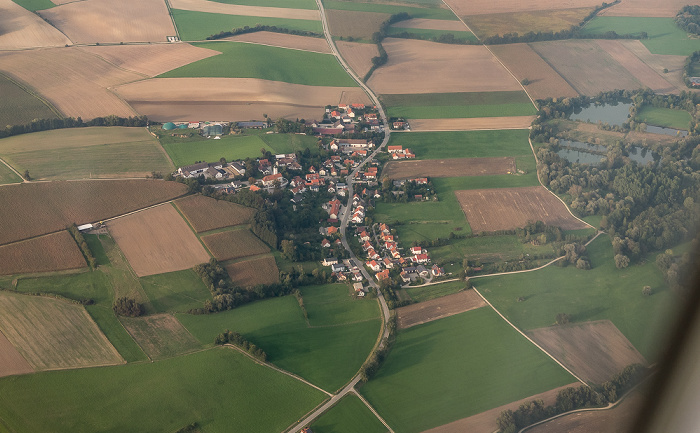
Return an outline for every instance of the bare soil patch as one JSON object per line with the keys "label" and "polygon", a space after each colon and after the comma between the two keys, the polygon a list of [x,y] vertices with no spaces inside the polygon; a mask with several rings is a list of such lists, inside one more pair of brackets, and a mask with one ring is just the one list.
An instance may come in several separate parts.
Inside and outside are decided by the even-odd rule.
{"label": "bare soil patch", "polygon": [[398,318],[398,328],[403,329],[407,328],[471,310],[485,306],[486,304],[481,297],[472,290],[466,290],[454,294],[431,300],[398,308],[397,310]]}
{"label": "bare soil patch", "polygon": [[207,262],[210,257],[182,217],[172,205],[166,204],[108,222],[110,233],[121,249],[135,273],[140,277],[190,268],[197,264]]}
{"label": "bare soil patch", "polygon": [[578,93],[527,44],[523,43],[498,45],[489,47],[493,52],[520,81],[526,79],[531,82],[525,88],[528,94],[534,99],[544,99],[547,97],[571,97],[578,96]]}
{"label": "bare soil patch", "polygon": [[146,115],[151,119],[164,121],[200,119],[204,118],[213,119],[242,120],[261,119],[264,112],[274,119],[279,117],[312,119],[319,118],[323,114],[326,105],[337,105],[340,101],[349,99],[353,102],[371,104],[370,100],[360,88],[352,87],[329,87],[301,85],[251,78],[154,78],[117,87],[116,91],[140,113]]}
{"label": "bare soil patch", "polygon": [[11,185],[0,188],[0,203],[4,203],[0,210],[0,245],[14,242],[36,236],[63,230],[69,225],[74,223],[78,224],[93,223],[182,196],[186,193],[186,186],[175,182],[136,180],[94,180],[90,181],[52,182]]}
{"label": "bare soil patch", "polygon": [[409,121],[412,131],[461,131],[482,130],[505,129],[528,129],[536,116],[511,116],[507,117],[489,117],[467,118],[426,119],[410,119]]}
{"label": "bare soil patch", "polygon": [[84,0],[78,2],[66,4],[42,11],[40,15],[65,34],[75,43],[83,43],[156,42],[167,42],[167,36],[175,36],[176,33],[165,2],[161,0],[121,0],[117,2],[109,0]]}
{"label": "bare soil patch", "polygon": [[676,13],[684,6],[690,4],[698,4],[687,0],[665,0],[661,2],[657,0],[622,0],[619,4],[613,6],[602,11],[598,15],[605,16],[642,17],[675,17]]}
{"label": "bare soil patch", "polygon": [[[668,81],[680,90],[687,89],[682,77],[684,64],[686,56],[653,54],[646,48],[640,40],[626,40],[619,42],[646,64]],[[665,68],[669,71],[666,73],[662,72]]]}
{"label": "bare soil patch", "polygon": [[391,161],[387,163],[382,175],[394,179],[410,178],[419,177],[452,177],[493,175],[514,173],[516,169],[514,157],[486,157],[484,158],[463,158],[432,160],[406,161]]}
{"label": "bare soil patch", "polygon": [[[577,382],[526,398],[462,419],[425,431],[424,433],[460,433],[464,432],[475,433],[492,433],[498,430],[498,426],[496,420],[502,411],[509,409],[513,411],[517,410],[521,404],[528,403],[533,400],[540,399],[544,401],[545,406],[550,405],[555,403],[557,394],[564,389],[573,386],[578,386],[581,384]],[[569,430],[561,430],[556,433],[564,432]]]}
{"label": "bare soil patch", "polygon": [[395,24],[394,27],[404,28],[427,29],[454,31],[468,31],[467,27],[460,21],[433,19],[415,18],[409,20],[401,21]]}
{"label": "bare soil patch", "polygon": [[126,117],[136,114],[125,102],[108,90],[109,87],[144,78],[141,75],[118,68],[102,59],[77,47],[33,50],[14,52],[0,52],[0,69],[13,77],[26,83],[43,96],[66,116],[79,117],[86,119],[102,116],[115,115]]}
{"label": "bare soil patch", "polygon": [[37,47],[57,47],[72,43],[69,39],[58,30],[47,23],[35,14],[25,9],[11,0],[0,0],[0,33],[0,46],[4,49],[19,49]]}
{"label": "bare soil patch", "polygon": [[158,75],[199,60],[220,54],[220,52],[183,43],[175,44],[126,45],[108,45],[83,47],[82,50],[98,56],[117,67],[122,68],[151,77]]}
{"label": "bare soil patch", "polygon": [[600,6],[600,0],[532,0],[525,2],[517,0],[496,1],[488,0],[446,0],[446,2],[455,12],[459,16],[515,12],[525,12],[539,10],[544,10],[549,11],[559,9],[568,9]]}
{"label": "bare soil patch", "polygon": [[0,246],[0,274],[7,275],[25,273],[46,272],[81,268],[88,266],[78,246],[70,234],[66,231],[60,232],[11,244]]}
{"label": "bare soil patch", "polygon": [[522,90],[520,85],[484,46],[474,45],[458,45],[442,44],[426,41],[388,38],[382,43],[388,55],[388,63],[374,72],[368,83],[377,93],[384,94],[435,93],[486,91],[499,91]]}
{"label": "bare soil patch", "polygon": [[311,10],[271,7],[230,4],[204,0],[170,0],[170,4],[172,8],[177,9],[220,14],[263,17],[311,20],[320,20],[320,15],[318,10]]}
{"label": "bare soil patch", "polygon": [[345,60],[353,71],[361,78],[365,76],[372,66],[372,62],[371,59],[379,54],[376,44],[369,44],[353,42],[340,41],[336,41],[336,45],[340,54]]}
{"label": "bare soil patch", "polygon": [[243,34],[228,38],[226,40],[259,44],[286,48],[323,53],[332,53],[326,39],[311,37],[277,33],[273,32],[262,31],[258,32]]}
{"label": "bare soil patch", "polygon": [[217,260],[223,261],[238,258],[256,255],[266,253],[270,251],[269,247],[258,238],[250,231],[246,229],[241,229],[216,233],[202,237],[202,240]]}
{"label": "bare soil patch", "polygon": [[594,95],[600,92],[618,89],[637,89],[642,87],[641,83],[599,46],[594,40],[571,41],[560,41],[542,42],[530,44],[533,49],[546,61],[578,92],[583,95]]}
{"label": "bare soil patch", "polygon": [[335,10],[326,9],[326,14],[330,31],[333,36],[340,37],[347,37],[360,38],[370,40],[373,33],[379,31],[381,24],[389,18],[391,14],[368,12],[355,11]]}
{"label": "bare soil patch", "polygon": [[121,322],[143,350],[152,360],[156,360],[166,358],[193,351],[202,346],[184,327],[175,317],[169,314],[157,314],[144,317],[134,318],[130,318],[124,317],[120,318]]}
{"label": "bare soil patch", "polygon": [[198,234],[200,233],[220,228],[248,223],[255,213],[255,210],[241,205],[198,195],[193,195],[177,200],[175,203]]}
{"label": "bare soil patch", "polygon": [[557,226],[565,230],[571,230],[588,228],[588,225],[574,217],[560,200],[543,187],[539,186],[532,187],[504,188],[454,191],[460,204],[474,233],[512,229],[525,226],[528,221],[542,221],[549,225]]}
{"label": "bare soil patch", "polygon": [[676,87],[665,79],[658,73],[625,47],[620,41],[612,40],[596,40],[597,44],[611,56],[616,61],[620,64],[645,86],[650,88],[656,93],[666,94],[671,93],[678,93],[679,91]]}
{"label": "bare soil patch", "polygon": [[241,261],[227,265],[226,269],[233,282],[238,286],[250,288],[261,284],[265,285],[279,282],[279,272],[274,257],[270,256],[245,261]]}
{"label": "bare soil patch", "polygon": [[0,377],[30,373],[34,372],[34,369],[30,365],[4,335],[0,331]]}
{"label": "bare soil patch", "polygon": [[616,327],[613,323],[608,320],[589,322],[535,329],[527,332],[529,336],[552,355],[585,381],[601,384],[610,379],[629,365],[635,363],[646,364],[645,359]]}

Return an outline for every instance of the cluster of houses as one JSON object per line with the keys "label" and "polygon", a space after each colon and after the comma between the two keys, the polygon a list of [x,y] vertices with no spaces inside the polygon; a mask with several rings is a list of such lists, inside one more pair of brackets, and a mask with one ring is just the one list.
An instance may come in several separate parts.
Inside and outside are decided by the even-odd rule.
{"label": "cluster of houses", "polygon": [[308,122],[307,125],[312,128],[313,133],[323,136],[334,136],[346,133],[353,133],[358,131],[360,124],[364,124],[367,129],[372,130],[381,130],[381,123],[375,107],[368,107],[363,104],[341,104],[336,107],[327,108],[325,113],[323,122]]}
{"label": "cluster of houses", "polygon": [[194,178],[199,176],[203,176],[208,179],[225,180],[229,178],[242,177],[245,175],[246,169],[245,164],[239,161],[237,161],[226,163],[222,161],[214,162],[212,163],[202,162],[177,168],[177,174],[185,178]]}
{"label": "cluster of houses", "polygon": [[410,149],[405,149],[400,145],[392,145],[387,148],[388,152],[394,160],[407,159],[414,159],[416,156],[412,153]]}
{"label": "cluster of houses", "polygon": [[335,257],[327,257],[322,262],[322,266],[330,266],[332,273],[331,275],[339,281],[352,281],[355,294],[359,297],[364,297],[366,293],[363,283],[364,277],[363,277],[359,267],[352,259],[347,259],[339,260]]}

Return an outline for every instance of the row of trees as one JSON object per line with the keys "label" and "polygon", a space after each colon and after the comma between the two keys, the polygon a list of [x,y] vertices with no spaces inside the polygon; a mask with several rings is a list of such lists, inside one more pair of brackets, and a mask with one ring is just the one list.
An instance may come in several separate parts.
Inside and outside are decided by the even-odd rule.
{"label": "row of trees", "polygon": [[85,122],[81,117],[73,118],[74,117],[44,119],[36,119],[27,124],[19,125],[9,125],[0,131],[0,138],[29,133],[56,129],[86,127],[97,126],[116,126],[139,127],[146,126],[148,122],[147,116],[121,117],[111,115],[109,116],[97,117]]}
{"label": "row of trees", "polygon": [[270,25],[266,25],[256,24],[254,27],[246,26],[239,28],[235,28],[229,31],[223,31],[217,34],[211,35],[206,38],[208,40],[212,40],[221,39],[238,35],[263,31],[311,37],[323,38],[323,34],[316,33],[316,32],[292,29]]}
{"label": "row of trees", "polygon": [[376,374],[391,350],[395,340],[396,329],[397,325],[397,315],[392,313],[387,323],[388,335],[386,342],[382,347],[373,352],[369,359],[363,364],[360,370],[361,381],[365,383],[371,379]]}
{"label": "row of trees", "polygon": [[218,334],[214,342],[217,345],[231,344],[240,348],[255,358],[263,362],[267,361],[267,355],[263,350],[247,340],[247,339],[237,332],[233,332],[227,329],[222,333]]}
{"label": "row of trees", "polygon": [[372,58],[372,66],[368,72],[364,76],[363,81],[367,81],[375,70],[379,67],[385,64],[388,60],[388,56],[382,44],[383,39],[387,36],[387,31],[391,25],[399,21],[408,20],[412,18],[407,12],[402,12],[397,14],[392,15],[380,25],[379,31],[373,33],[372,40],[377,46],[379,55]]}
{"label": "row of trees", "polygon": [[66,228],[71,235],[79,247],[86,261],[91,269],[96,269],[96,260],[86,241],[84,237],[77,228],[78,227],[74,224]]}

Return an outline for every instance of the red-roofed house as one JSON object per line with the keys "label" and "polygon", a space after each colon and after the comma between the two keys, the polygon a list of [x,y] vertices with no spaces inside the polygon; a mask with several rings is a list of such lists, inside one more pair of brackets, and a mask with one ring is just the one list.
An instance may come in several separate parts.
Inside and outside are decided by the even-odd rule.
{"label": "red-roofed house", "polygon": [[379,272],[375,275],[377,280],[380,281],[390,279],[390,272],[388,269],[380,272]]}
{"label": "red-roofed house", "polygon": [[369,268],[375,272],[377,272],[381,270],[381,266],[374,260],[372,260],[367,262],[366,263],[366,264]]}
{"label": "red-roofed house", "polygon": [[391,145],[393,146],[388,146],[387,151],[388,149],[388,153],[393,154],[398,152],[402,152],[403,149],[401,145]]}

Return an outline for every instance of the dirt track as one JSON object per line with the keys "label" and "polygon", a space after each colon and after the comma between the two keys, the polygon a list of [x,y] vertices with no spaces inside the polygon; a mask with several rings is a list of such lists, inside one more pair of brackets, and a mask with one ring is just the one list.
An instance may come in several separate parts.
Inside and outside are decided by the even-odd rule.
{"label": "dirt track", "polygon": [[490,117],[468,118],[425,119],[409,119],[409,123],[412,131],[464,131],[481,130],[504,129],[528,129],[536,116],[512,116],[508,117]]}
{"label": "dirt track", "polygon": [[485,306],[486,304],[481,297],[472,290],[467,290],[428,301],[397,308],[396,312],[398,316],[398,328],[403,329],[429,322]]}
{"label": "dirt track", "polygon": [[382,175],[393,179],[398,179],[420,177],[445,177],[478,176],[515,173],[515,160],[511,157],[490,157],[488,158],[462,158],[435,160],[405,161],[392,161],[387,163]]}
{"label": "dirt track", "polygon": [[331,51],[325,39],[310,37],[262,31],[258,32],[243,34],[224,39],[226,40],[255,43],[286,48],[302,50],[329,54]]}

